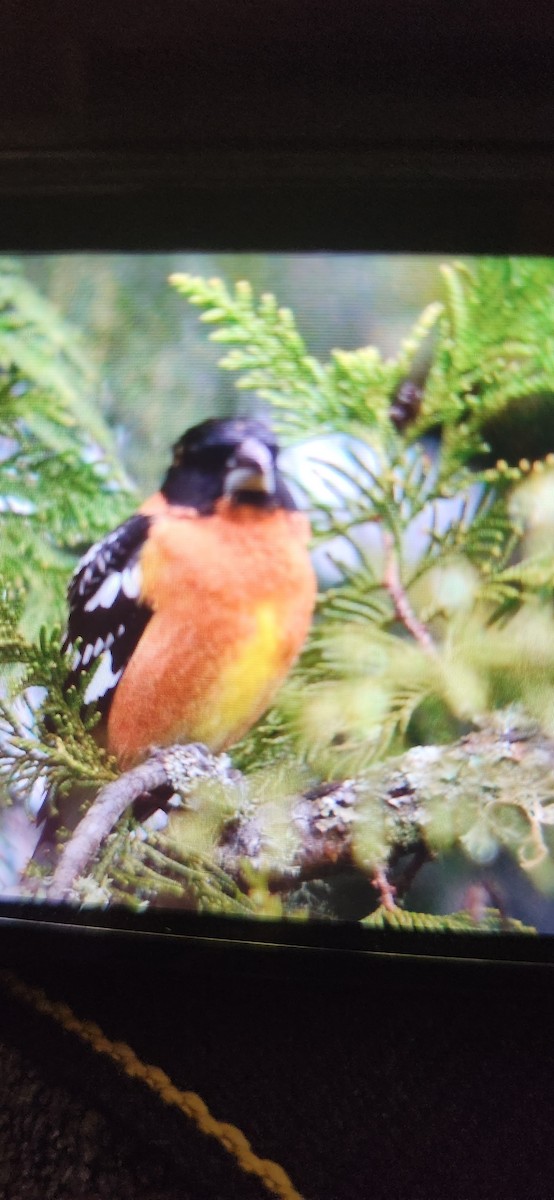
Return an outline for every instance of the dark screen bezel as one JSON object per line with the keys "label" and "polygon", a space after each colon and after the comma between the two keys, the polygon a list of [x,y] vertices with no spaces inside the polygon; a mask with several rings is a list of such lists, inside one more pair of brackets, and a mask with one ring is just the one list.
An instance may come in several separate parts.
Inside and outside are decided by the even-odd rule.
{"label": "dark screen bezel", "polygon": [[415,149],[375,145],[371,150],[348,147],[331,150],[189,150],[0,152],[0,247],[11,252],[228,250],[233,252],[334,250],[344,252],[479,254],[554,254],[552,211],[554,196],[554,162],[549,148],[435,143]]}

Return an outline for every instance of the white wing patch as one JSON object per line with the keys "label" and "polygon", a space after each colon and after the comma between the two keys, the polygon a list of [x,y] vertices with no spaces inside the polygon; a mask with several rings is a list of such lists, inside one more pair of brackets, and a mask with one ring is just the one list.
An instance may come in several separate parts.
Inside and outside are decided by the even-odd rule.
{"label": "white wing patch", "polygon": [[100,699],[112,690],[116,685],[122,674],[122,668],[117,671],[113,671],[113,663],[111,651],[107,650],[99,656],[99,665],[85,691],[84,698],[84,703],[91,703]]}
{"label": "white wing patch", "polygon": [[119,592],[122,585],[122,576],[120,572],[114,572],[107,576],[99,587],[90,598],[85,605],[85,611],[89,612],[93,611],[100,606],[104,608],[111,608]]}
{"label": "white wing patch", "polygon": [[93,655],[93,646],[89,643],[84,650],[82,654],[82,658],[77,654],[77,664],[74,660],[73,668],[75,671],[80,664],[84,667],[88,665]]}
{"label": "white wing patch", "polygon": [[121,591],[129,599],[138,599],[141,591],[141,574],[139,564],[135,563],[132,567],[126,567],[122,572],[114,571],[107,576],[86,603],[84,607],[86,612],[91,612],[100,607],[107,609],[111,609]]}
{"label": "white wing patch", "polygon": [[82,570],[92,564],[96,564],[101,557],[103,552],[109,551],[109,549],[117,544],[120,534],[120,527],[119,527],[92,545],[80,559],[74,578],[83,573],[86,579],[87,573]]}
{"label": "white wing patch", "polygon": [[128,567],[122,572],[121,579],[121,586],[124,593],[129,599],[137,599],[140,595],[142,583],[140,567],[137,561],[133,567]]}

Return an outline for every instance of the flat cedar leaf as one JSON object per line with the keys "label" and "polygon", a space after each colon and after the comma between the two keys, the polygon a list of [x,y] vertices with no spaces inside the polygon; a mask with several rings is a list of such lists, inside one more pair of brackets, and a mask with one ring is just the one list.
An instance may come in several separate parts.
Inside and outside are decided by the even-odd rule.
{"label": "flat cedar leaf", "polygon": [[363,926],[374,929],[419,933],[470,933],[474,935],[496,933],[506,933],[535,935],[538,930],[515,919],[506,917],[497,910],[492,908],[485,909],[478,921],[470,911],[463,911],[442,915],[414,912],[407,909],[395,908],[391,910],[381,906],[360,922]]}

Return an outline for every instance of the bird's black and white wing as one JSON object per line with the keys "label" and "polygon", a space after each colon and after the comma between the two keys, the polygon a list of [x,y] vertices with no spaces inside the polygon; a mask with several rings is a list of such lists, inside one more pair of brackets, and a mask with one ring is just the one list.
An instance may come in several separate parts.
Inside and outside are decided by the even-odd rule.
{"label": "bird's black and white wing", "polygon": [[89,681],[84,694],[85,703],[95,702],[103,713],[107,713],[116,687],[152,615],[152,609],[140,602],[141,584],[140,554],[152,519],[144,514],[136,514],[90,548],[81,560],[73,576],[68,590],[69,616],[62,649],[70,658],[68,685],[76,682],[84,671],[97,661],[97,668]]}

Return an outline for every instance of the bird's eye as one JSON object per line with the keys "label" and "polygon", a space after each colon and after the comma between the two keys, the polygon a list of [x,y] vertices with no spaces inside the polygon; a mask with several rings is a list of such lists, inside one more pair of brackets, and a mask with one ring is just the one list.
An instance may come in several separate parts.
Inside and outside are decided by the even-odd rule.
{"label": "bird's eye", "polygon": [[230,445],[220,445],[207,448],[202,452],[202,461],[211,467],[220,467],[225,466],[227,462],[234,452],[235,447]]}

